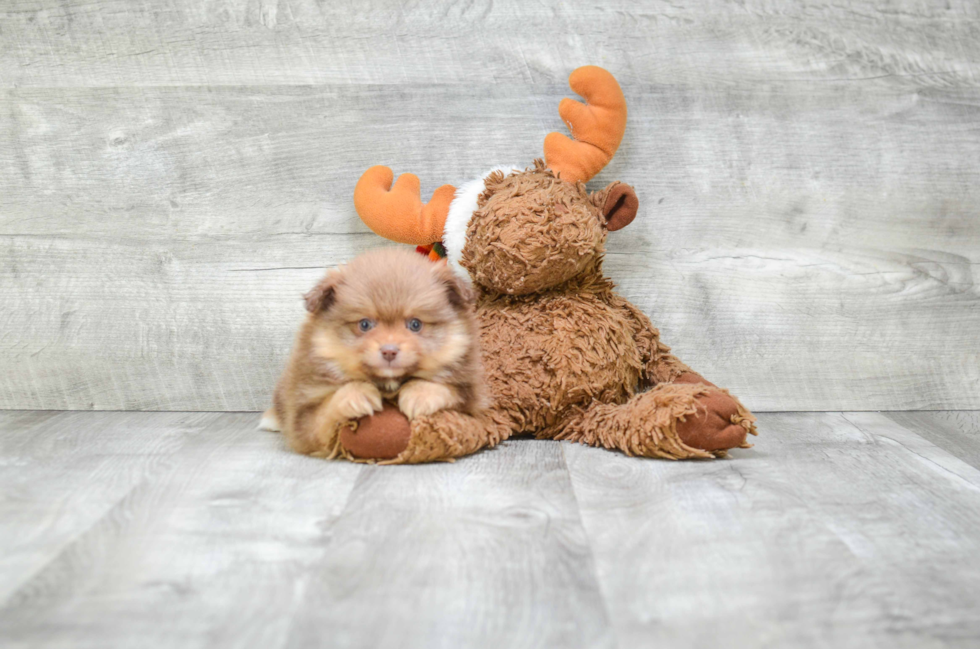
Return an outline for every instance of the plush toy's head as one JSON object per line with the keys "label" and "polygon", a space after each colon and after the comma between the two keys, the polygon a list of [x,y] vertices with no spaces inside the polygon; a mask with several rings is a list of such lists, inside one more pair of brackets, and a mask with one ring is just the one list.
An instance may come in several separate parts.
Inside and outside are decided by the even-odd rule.
{"label": "plush toy's head", "polygon": [[559,112],[575,139],[554,132],[545,137],[545,161],[536,161],[533,168],[497,167],[458,189],[449,185],[438,188],[429,203],[422,205],[417,176],[404,173],[392,187],[393,173],[385,166],[371,167],[360,179],[355,190],[355,206],[362,219],[374,231],[391,240],[418,245],[441,241],[452,264],[465,269],[476,284],[488,292],[520,295],[544,290],[572,279],[591,266],[601,256],[607,232],[624,227],[635,217],[638,201],[631,187],[616,182],[590,195],[583,185],[611,160],[622,139],[626,122],[626,103],[617,81],[606,71],[591,65],[576,69],[569,78],[570,87],[588,100],[586,105],[566,98],[559,104]]}
{"label": "plush toy's head", "polygon": [[460,262],[475,283],[489,292],[519,295],[541,291],[571,280],[593,265],[603,252],[607,231],[621,228],[631,221],[636,212],[637,201],[632,189],[618,182],[599,192],[589,195],[583,184],[563,181],[537,160],[534,169],[506,175],[501,171],[494,171],[484,179],[485,188],[468,223]]}

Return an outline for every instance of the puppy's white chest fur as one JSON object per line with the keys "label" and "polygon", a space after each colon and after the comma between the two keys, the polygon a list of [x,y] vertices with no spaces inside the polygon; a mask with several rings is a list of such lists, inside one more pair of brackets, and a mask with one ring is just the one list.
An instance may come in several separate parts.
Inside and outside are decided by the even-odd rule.
{"label": "puppy's white chest fur", "polygon": [[398,379],[390,379],[386,380],[382,380],[375,383],[384,398],[386,399],[393,400],[397,395],[403,384],[403,381]]}

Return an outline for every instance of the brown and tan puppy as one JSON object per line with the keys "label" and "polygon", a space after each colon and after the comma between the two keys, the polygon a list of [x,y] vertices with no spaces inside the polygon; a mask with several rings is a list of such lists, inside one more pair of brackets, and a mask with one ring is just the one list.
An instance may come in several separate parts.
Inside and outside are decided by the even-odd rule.
{"label": "brown and tan puppy", "polygon": [[398,409],[410,420],[449,408],[474,415],[480,408],[482,396],[478,344],[472,306],[473,294],[467,283],[460,281],[444,263],[436,263],[406,249],[380,249],[361,255],[348,264],[330,271],[305,297],[308,316],[299,330],[289,362],[276,388],[272,407],[264,415],[261,426],[270,430],[282,430],[292,448],[301,453],[330,457],[347,454],[339,440],[340,430],[347,422],[382,411],[384,400],[397,401]]}

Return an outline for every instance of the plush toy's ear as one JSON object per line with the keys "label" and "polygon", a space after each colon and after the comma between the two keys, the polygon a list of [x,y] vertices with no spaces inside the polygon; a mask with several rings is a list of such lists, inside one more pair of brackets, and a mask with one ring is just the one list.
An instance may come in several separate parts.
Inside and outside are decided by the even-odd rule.
{"label": "plush toy's ear", "polygon": [[450,268],[449,264],[444,261],[440,261],[433,264],[433,272],[440,282],[445,284],[449,301],[452,306],[457,309],[461,309],[467,306],[472,305],[475,301],[475,292],[470,283],[465,279],[460,276]]}
{"label": "plush toy's ear", "polygon": [[609,231],[615,231],[624,228],[634,220],[638,210],[638,199],[632,187],[619,182],[614,182],[596,194],[595,200],[605,220],[605,225]]}
{"label": "plush toy's ear", "polygon": [[316,286],[304,295],[306,309],[311,313],[319,313],[327,310],[331,307],[335,300],[335,290],[342,280],[345,268],[341,266],[331,270],[320,280]]}

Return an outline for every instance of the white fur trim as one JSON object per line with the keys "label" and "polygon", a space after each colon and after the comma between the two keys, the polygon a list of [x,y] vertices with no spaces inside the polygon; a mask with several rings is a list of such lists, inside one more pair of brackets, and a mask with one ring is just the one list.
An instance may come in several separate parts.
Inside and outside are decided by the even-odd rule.
{"label": "white fur trim", "polygon": [[469,275],[460,264],[462,251],[466,242],[466,233],[470,219],[477,208],[478,199],[485,189],[485,178],[495,171],[502,171],[505,175],[522,169],[515,166],[501,165],[492,168],[477,179],[466,183],[456,190],[455,196],[450,206],[444,228],[442,241],[451,267],[461,276],[469,279]]}

